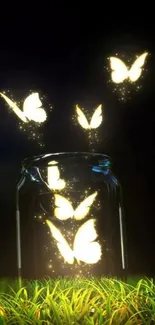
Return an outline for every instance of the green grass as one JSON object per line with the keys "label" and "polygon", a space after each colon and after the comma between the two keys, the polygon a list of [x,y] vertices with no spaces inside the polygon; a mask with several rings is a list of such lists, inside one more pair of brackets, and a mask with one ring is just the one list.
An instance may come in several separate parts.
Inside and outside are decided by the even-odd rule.
{"label": "green grass", "polygon": [[115,279],[101,278],[100,279],[94,278],[89,279],[85,278],[59,278],[55,280],[31,281],[23,281],[22,288],[18,291],[18,282],[14,280],[13,281],[1,280],[0,283],[0,325],[6,324],[13,325],[39,324],[60,325],[139,325],[143,324],[150,325],[155,325],[155,285],[153,281],[145,278],[140,280],[133,279],[128,279],[127,283]]}

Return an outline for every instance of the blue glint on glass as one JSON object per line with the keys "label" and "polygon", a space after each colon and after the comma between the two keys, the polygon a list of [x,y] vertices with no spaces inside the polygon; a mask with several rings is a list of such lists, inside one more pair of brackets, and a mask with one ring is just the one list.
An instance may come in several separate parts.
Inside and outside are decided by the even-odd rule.
{"label": "blue glint on glass", "polygon": [[93,166],[92,169],[92,171],[99,173],[104,173],[102,174],[107,175],[109,173],[109,169],[103,169],[99,166]]}
{"label": "blue glint on glass", "polygon": [[111,164],[109,160],[107,159],[103,160],[99,160],[99,167],[103,167],[103,168],[107,167],[107,168],[111,166]]}
{"label": "blue glint on glass", "polygon": [[24,175],[25,173],[27,177],[27,175],[30,177],[31,181],[39,183],[40,183],[42,182],[38,179],[36,178],[38,177],[33,176],[31,173],[30,174],[26,168],[24,171]]}
{"label": "blue glint on glass", "polygon": [[102,173],[107,177],[106,180],[109,183],[115,186],[118,186],[118,182],[117,180],[112,174],[110,170],[111,164],[109,160],[107,159],[103,160],[99,160],[99,165],[97,166],[92,166],[92,171],[98,173]]}

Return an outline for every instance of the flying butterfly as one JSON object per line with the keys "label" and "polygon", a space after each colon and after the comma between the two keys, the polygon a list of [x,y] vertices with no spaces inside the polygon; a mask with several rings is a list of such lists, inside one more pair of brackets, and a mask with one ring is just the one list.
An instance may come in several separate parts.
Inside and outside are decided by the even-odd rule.
{"label": "flying butterfly", "polygon": [[41,109],[42,103],[39,97],[39,95],[36,91],[36,93],[33,93],[26,98],[23,104],[23,112],[17,105],[17,104],[7,97],[4,93],[0,93],[0,94],[7,103],[12,109],[17,116],[25,123],[29,123],[27,122],[32,121],[39,123],[40,123],[44,122],[47,118],[47,115],[44,109],[42,107]]}
{"label": "flying butterfly", "polygon": [[145,52],[137,58],[129,70],[125,64],[122,60],[116,57],[110,57],[110,62],[111,70],[113,70],[111,74],[112,80],[114,82],[118,84],[123,82],[126,78],[127,79],[131,82],[134,82],[138,80],[141,75],[143,66],[145,62],[146,57],[148,54],[149,53]]}
{"label": "flying butterfly", "polygon": [[54,211],[54,215],[60,220],[66,220],[70,218],[74,218],[77,220],[81,220],[85,218],[89,211],[91,206],[93,203],[97,195],[97,192],[95,192],[83,200],[75,210],[74,210],[70,201],[64,197],[58,194],[55,194],[55,205],[56,207]]}
{"label": "flying butterfly", "polygon": [[60,253],[66,262],[73,265],[75,258],[80,265],[80,261],[84,262],[88,264],[94,264],[98,262],[101,258],[101,247],[99,243],[95,241],[97,237],[97,234],[95,228],[95,219],[91,219],[86,222],[80,227],[75,236],[74,242],[73,245],[73,251],[70,247],[68,243],[61,233],[59,229],[50,221],[46,219],[46,223],[50,229],[51,233],[51,234],[56,241],[57,245],[58,248]]}
{"label": "flying butterfly", "polygon": [[77,118],[79,123],[84,129],[89,130],[98,128],[101,124],[103,119],[102,112],[102,105],[99,105],[96,109],[91,119],[90,124],[88,123],[87,119],[82,111],[79,107],[80,106],[76,105]]}
{"label": "flying butterfly", "polygon": [[48,187],[52,190],[60,190],[64,189],[65,185],[66,185],[65,180],[61,179],[60,176],[60,171],[57,165],[56,166],[57,162],[56,161],[52,161],[48,163],[47,171]]}

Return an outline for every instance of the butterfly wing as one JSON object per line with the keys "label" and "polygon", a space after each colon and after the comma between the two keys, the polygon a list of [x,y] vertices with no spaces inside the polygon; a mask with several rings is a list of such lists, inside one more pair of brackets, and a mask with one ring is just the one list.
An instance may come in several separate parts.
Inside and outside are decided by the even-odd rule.
{"label": "butterfly wing", "polygon": [[66,220],[73,217],[74,213],[74,211],[71,204],[69,200],[62,196],[58,194],[55,194],[55,203],[56,207],[54,211],[55,216],[60,220]]}
{"label": "butterfly wing", "polygon": [[128,70],[126,66],[123,61],[118,58],[114,57],[110,57],[110,63],[111,69],[114,71],[111,73],[112,81],[118,84],[124,81],[128,76]]}
{"label": "butterfly wing", "polygon": [[67,242],[61,233],[54,225],[51,221],[47,220],[46,219],[46,224],[47,224],[51,232],[51,234],[56,241],[57,242],[57,246],[59,250],[65,261],[69,263],[69,264],[73,264],[74,262],[74,254],[72,250],[69,246]]}
{"label": "butterfly wing", "polygon": [[79,109],[78,105],[76,105],[76,110],[78,118],[78,121],[81,126],[85,129],[89,129],[89,124],[84,114],[80,108]]}
{"label": "butterfly wing", "polygon": [[94,264],[98,262],[100,260],[101,256],[101,247],[99,243],[93,241],[97,238],[97,234],[95,228],[95,219],[91,219],[83,224],[79,229],[76,234],[74,242],[74,255],[78,261],[82,261],[88,264]]}
{"label": "butterfly wing", "polygon": [[99,105],[95,111],[92,117],[90,125],[91,128],[94,129],[98,128],[102,122],[103,119],[102,114],[102,105]]}
{"label": "butterfly wing", "polygon": [[24,122],[27,123],[28,121],[26,117],[22,111],[20,110],[16,104],[17,103],[15,103],[4,94],[2,93],[0,93],[0,94],[7,103],[12,109],[17,116]]}
{"label": "butterfly wing", "polygon": [[94,201],[97,195],[97,192],[94,193],[86,198],[86,199],[83,200],[74,212],[74,216],[76,220],[81,220],[85,218],[85,217],[88,213],[90,209],[90,208]]}
{"label": "butterfly wing", "polygon": [[39,94],[37,93],[33,93],[27,97],[24,102],[23,107],[23,111],[25,115],[28,119],[36,122],[41,123],[45,121],[47,117],[45,110],[42,108],[40,108],[42,104],[41,100],[39,98]]}
{"label": "butterfly wing", "polygon": [[49,165],[47,169],[47,175],[48,181],[48,185],[51,190],[56,190],[54,189],[62,190],[65,186],[65,181],[62,179],[60,179],[60,172],[58,166],[51,166]]}
{"label": "butterfly wing", "polygon": [[146,56],[149,54],[147,53],[143,53],[142,55],[138,57],[132,66],[129,72],[129,78],[131,82],[134,82],[139,79],[140,76],[142,72],[142,68],[145,62]]}

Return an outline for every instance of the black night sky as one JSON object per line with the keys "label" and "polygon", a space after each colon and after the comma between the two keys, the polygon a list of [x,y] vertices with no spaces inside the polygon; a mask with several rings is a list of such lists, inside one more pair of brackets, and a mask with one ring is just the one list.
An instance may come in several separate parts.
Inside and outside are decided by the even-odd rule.
{"label": "black night sky", "polygon": [[[73,106],[78,103],[83,107],[93,108],[102,103],[104,107],[104,122],[102,126],[100,144],[96,146],[96,151],[107,154],[113,159],[113,171],[122,184],[127,231],[127,243],[129,272],[150,275],[155,274],[154,249],[154,162],[154,127],[155,115],[154,111],[155,99],[155,55],[154,44],[155,38],[150,31],[130,29],[126,30],[121,26],[109,31],[109,25],[105,26],[99,16],[92,12],[89,17],[79,10],[67,9],[53,9],[48,14],[46,9],[46,14],[41,15],[41,10],[35,17],[35,13],[30,17],[25,14],[19,17],[18,24],[10,21],[1,39],[0,62],[0,92],[9,89],[16,99],[21,101],[29,94],[30,90],[37,91],[46,96],[46,101],[52,105],[53,110],[44,126],[44,138],[46,145],[42,151],[33,141],[27,140],[26,135],[19,131],[17,118],[7,108],[2,99],[0,99],[0,216],[0,276],[16,276],[16,236],[15,213],[15,190],[20,171],[20,163],[25,157],[45,153],[64,151],[88,151],[87,139],[81,128],[75,127],[72,122]],[[146,51],[150,52],[147,62],[147,70],[142,81],[142,89],[138,92],[132,91],[131,98],[125,102],[120,102],[116,93],[112,93],[112,85],[107,84],[108,74],[104,67],[108,64],[107,57],[116,53],[130,53],[133,57]]]}

